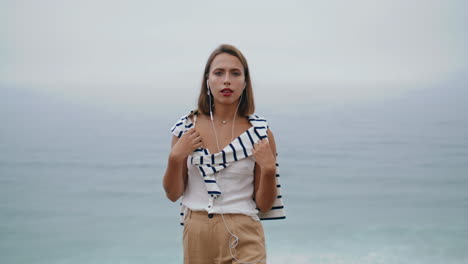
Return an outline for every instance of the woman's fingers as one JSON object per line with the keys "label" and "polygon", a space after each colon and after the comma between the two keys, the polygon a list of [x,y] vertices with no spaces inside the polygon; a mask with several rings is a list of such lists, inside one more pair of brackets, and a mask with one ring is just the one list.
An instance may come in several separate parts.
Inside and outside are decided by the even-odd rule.
{"label": "woman's fingers", "polygon": [[192,141],[196,138],[201,136],[200,135],[198,131],[197,132],[193,126],[192,128],[191,128],[184,133],[183,136],[187,137],[190,141]]}
{"label": "woman's fingers", "polygon": [[254,150],[258,148],[260,143],[261,143],[261,140],[260,140],[253,145],[254,149]]}
{"label": "woman's fingers", "polygon": [[203,146],[203,143],[204,142],[200,141],[194,145],[196,146],[194,147],[199,148]]}
{"label": "woman's fingers", "polygon": [[184,134],[188,135],[192,135],[195,131],[196,132],[195,128],[193,127],[191,128],[184,133]]}
{"label": "woman's fingers", "polygon": [[199,148],[203,146],[202,138],[201,137],[200,133],[195,130],[192,127],[192,131],[189,135],[190,141],[193,147],[195,148]]}
{"label": "woman's fingers", "polygon": [[263,139],[254,144],[253,155],[255,156],[256,162],[256,163],[260,165],[260,167],[265,166],[270,166],[274,161],[274,157],[270,148],[269,143],[266,139]]}
{"label": "woman's fingers", "polygon": [[202,135],[198,134],[193,136],[193,140],[196,141],[196,140],[201,141],[201,136]]}
{"label": "woman's fingers", "polygon": [[201,139],[202,138],[199,138],[195,139],[191,141],[192,145],[196,146],[200,146],[204,144],[203,143]]}
{"label": "woman's fingers", "polygon": [[254,145],[254,150],[258,149],[259,148],[264,148],[269,147],[268,141],[263,139],[260,140],[256,143]]}

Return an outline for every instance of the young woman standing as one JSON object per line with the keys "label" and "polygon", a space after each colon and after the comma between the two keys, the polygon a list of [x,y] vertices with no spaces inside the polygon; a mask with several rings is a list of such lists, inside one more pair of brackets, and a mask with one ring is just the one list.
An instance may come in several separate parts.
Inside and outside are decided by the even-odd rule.
{"label": "young woman standing", "polygon": [[185,264],[230,263],[266,263],[265,237],[260,220],[285,218],[284,210],[280,193],[279,176],[276,159],[276,145],[274,137],[264,118],[254,114],[255,107],[249,69],[246,59],[237,48],[226,44],[220,46],[212,52],[206,64],[198,102],[198,109],[182,117],[172,128],[172,147],[163,181],[163,185],[168,198],[175,203],[182,195],[181,208],[181,222],[184,226],[183,241]]}

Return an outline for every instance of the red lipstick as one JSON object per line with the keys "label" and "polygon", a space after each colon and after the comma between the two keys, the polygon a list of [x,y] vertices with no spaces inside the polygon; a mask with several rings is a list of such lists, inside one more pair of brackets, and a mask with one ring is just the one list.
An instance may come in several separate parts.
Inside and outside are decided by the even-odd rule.
{"label": "red lipstick", "polygon": [[229,96],[233,94],[233,90],[232,90],[228,88],[225,88],[221,90],[221,92],[223,95],[224,96]]}

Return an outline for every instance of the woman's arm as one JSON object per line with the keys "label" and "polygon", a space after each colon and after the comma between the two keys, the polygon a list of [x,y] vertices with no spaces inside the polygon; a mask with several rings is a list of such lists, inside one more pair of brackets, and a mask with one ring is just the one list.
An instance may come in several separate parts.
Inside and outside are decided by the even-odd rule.
{"label": "woman's arm", "polygon": [[271,130],[268,130],[268,141],[264,139],[255,145],[254,154],[256,160],[254,176],[254,195],[257,206],[261,212],[265,212],[271,209],[275,200],[277,195],[276,182],[276,144]]}
{"label": "woman's arm", "polygon": [[174,202],[178,200],[183,195],[187,181],[188,176],[187,171],[187,157],[197,148],[202,147],[202,141],[199,133],[193,128],[182,135],[180,139],[175,136],[172,139],[172,148],[168,160],[168,164],[163,179],[163,186],[168,199]]}

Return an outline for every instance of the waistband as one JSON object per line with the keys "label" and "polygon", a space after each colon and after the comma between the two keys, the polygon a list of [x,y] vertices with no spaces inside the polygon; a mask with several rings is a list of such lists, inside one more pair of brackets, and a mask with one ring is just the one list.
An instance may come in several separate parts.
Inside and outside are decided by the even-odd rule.
{"label": "waistband", "polygon": [[224,216],[225,219],[231,219],[247,217],[247,218],[251,218],[250,216],[243,214],[239,214],[227,213],[222,215],[220,214],[214,214],[210,213],[210,214],[206,211],[195,211],[188,209],[187,212],[187,218],[190,219],[190,218],[197,219],[205,220],[206,219],[214,219],[212,220],[220,219]]}
{"label": "waistband", "polygon": [[219,218],[222,216],[219,214],[208,214],[208,212],[206,211],[196,211],[188,210],[188,217],[198,219],[206,219]]}

